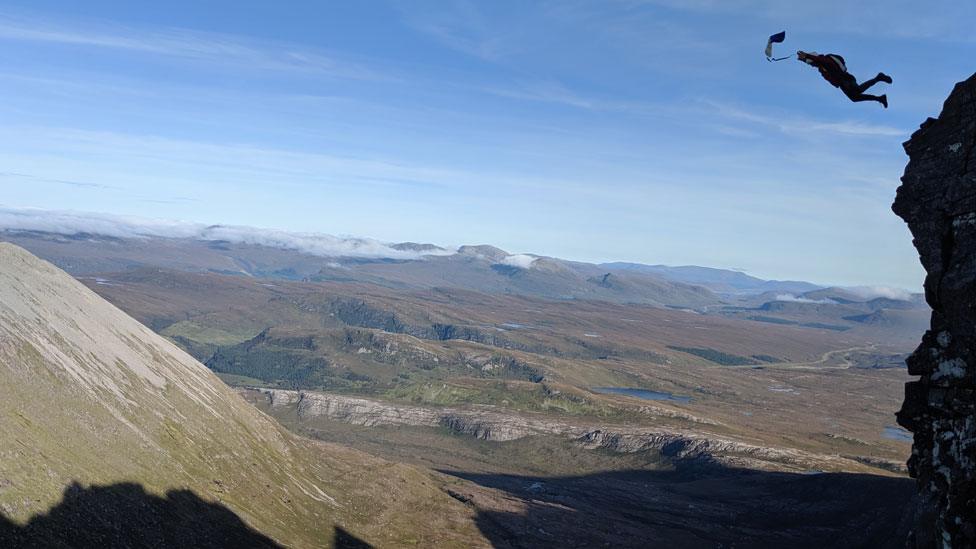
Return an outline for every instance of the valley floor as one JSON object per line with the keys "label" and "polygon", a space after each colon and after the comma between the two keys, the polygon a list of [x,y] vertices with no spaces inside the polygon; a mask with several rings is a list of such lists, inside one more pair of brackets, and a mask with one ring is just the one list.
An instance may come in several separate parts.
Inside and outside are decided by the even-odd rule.
{"label": "valley floor", "polygon": [[346,445],[395,461],[410,463],[439,471],[451,479],[444,484],[448,494],[476,509],[477,526],[495,547],[898,547],[904,542],[903,512],[912,494],[912,480],[898,476],[855,473],[793,473],[737,468],[698,458],[680,459],[658,449],[630,452],[585,448],[564,436],[536,435],[509,441],[489,441],[456,432],[448,428],[401,425],[363,426],[321,417],[301,417],[295,405],[272,407],[262,393],[246,390],[247,399],[297,433],[313,438]]}

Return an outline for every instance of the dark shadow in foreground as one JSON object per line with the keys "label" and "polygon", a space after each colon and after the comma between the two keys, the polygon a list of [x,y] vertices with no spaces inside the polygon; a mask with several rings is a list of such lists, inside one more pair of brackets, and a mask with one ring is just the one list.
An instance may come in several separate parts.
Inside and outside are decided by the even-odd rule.
{"label": "dark shadow in foreground", "polygon": [[356,537],[340,527],[336,526],[334,531],[333,546],[336,549],[373,549],[372,545]]}
{"label": "dark shadow in foreground", "polygon": [[451,495],[478,508],[478,528],[497,547],[741,547],[903,547],[911,520],[905,513],[915,488],[911,479],[864,474],[832,473],[802,474],[733,469],[710,465],[690,465],[671,471],[632,470],[607,472],[571,477],[538,477],[441,471],[506,493],[507,497],[501,498],[451,490]]}
{"label": "dark shadow in foreground", "polygon": [[172,490],[162,497],[147,493],[142,486],[130,482],[84,488],[76,483],[66,488],[62,501],[46,513],[35,516],[24,526],[15,525],[0,512],[0,547],[21,548],[56,548],[60,547],[83,548],[159,548],[163,547],[208,548],[242,547],[255,548],[274,548],[281,547],[272,540],[246,525],[235,513],[223,505],[207,502],[188,490]]}

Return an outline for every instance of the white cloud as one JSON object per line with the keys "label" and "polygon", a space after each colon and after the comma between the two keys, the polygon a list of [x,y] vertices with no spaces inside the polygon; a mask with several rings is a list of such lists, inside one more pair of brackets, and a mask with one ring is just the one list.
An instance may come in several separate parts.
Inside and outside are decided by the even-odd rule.
{"label": "white cloud", "polygon": [[837,302],[828,298],[820,299],[813,299],[800,297],[790,294],[780,294],[776,296],[775,301],[779,301],[814,304],[836,304]]}
{"label": "white cloud", "polygon": [[121,50],[142,54],[162,55],[223,65],[229,64],[253,69],[299,71],[322,73],[345,77],[372,79],[382,78],[380,74],[365,67],[339,60],[318,51],[289,44],[274,42],[260,42],[232,35],[177,28],[149,29],[101,24],[62,26],[43,21],[0,15],[0,39],[30,42],[39,42]]}
{"label": "white cloud", "polygon": [[826,0],[818,2],[783,2],[779,0],[617,0],[628,5],[664,6],[672,9],[713,14],[747,13],[773,21],[785,28],[801,27],[804,33],[827,32],[860,36],[868,35],[873,39],[884,37],[907,39],[926,39],[969,42],[973,41],[970,22],[975,14],[971,4],[952,0],[935,0],[931,2],[913,2],[906,0],[878,2],[852,2],[840,0]]}
{"label": "white cloud", "polygon": [[[88,167],[96,163],[94,158],[109,154],[113,157],[112,165],[119,166],[124,159],[137,159],[144,168],[153,165],[158,172],[182,171],[195,177],[217,173],[220,178],[230,178],[237,184],[247,181],[266,186],[268,180],[282,182],[296,180],[358,181],[365,180],[395,184],[410,182],[426,185],[456,185],[459,180],[472,180],[472,172],[410,163],[382,158],[356,157],[325,153],[300,151],[256,144],[211,142],[202,140],[186,140],[150,135],[95,131],[66,127],[7,127],[0,128],[0,142],[27,145],[45,152],[44,161],[53,164],[59,157],[86,156],[86,161],[79,166]],[[17,177],[31,177],[43,182],[52,179],[43,174],[27,174],[18,172]],[[144,183],[152,176],[145,169],[139,176]],[[484,181],[498,183],[496,178],[484,177]],[[0,177],[4,177],[11,172],[2,172]]]}
{"label": "white cloud", "polygon": [[907,290],[900,288],[888,286],[858,286],[854,287],[848,287],[844,289],[863,299],[887,298],[890,299],[907,301],[912,300],[912,293]]}
{"label": "white cloud", "polygon": [[525,101],[548,103],[592,111],[625,113],[630,115],[651,116],[674,113],[678,107],[670,104],[616,100],[610,98],[583,94],[554,79],[546,80],[520,80],[505,86],[489,86],[475,87],[477,91],[500,97]]}
{"label": "white cloud", "polygon": [[813,132],[823,132],[847,135],[874,136],[907,136],[909,132],[896,128],[888,126],[868,124],[855,121],[827,122],[802,121],[794,121],[789,123],[784,131]]}
{"label": "white cloud", "polygon": [[422,253],[394,249],[387,243],[368,238],[340,237],[318,233],[296,232],[240,226],[208,225],[188,222],[152,219],[83,212],[9,208],[0,206],[0,230],[29,231],[41,231],[64,235],[85,233],[118,238],[182,238],[209,241],[226,241],[238,244],[258,245],[291,250],[324,257],[345,257],[419,259],[426,255],[449,255],[455,252],[434,250]]}
{"label": "white cloud", "polygon": [[719,115],[731,119],[743,121],[774,128],[784,133],[800,135],[822,133],[846,136],[879,137],[889,137],[894,136],[907,137],[910,132],[895,127],[871,124],[855,121],[849,121],[825,122],[797,117],[789,114],[771,115],[750,111],[737,107],[710,100],[702,100],[702,103],[710,107]]}
{"label": "white cloud", "polygon": [[14,172],[0,172],[0,179],[16,179],[21,180],[27,183],[36,182],[52,183],[80,188],[101,189],[114,189],[114,187],[106,185],[95,183],[80,181],[37,177],[29,174]]}
{"label": "white cloud", "polygon": [[529,269],[537,259],[536,257],[525,254],[517,254],[513,255],[510,255],[502,259],[500,263],[506,265],[525,269]]}

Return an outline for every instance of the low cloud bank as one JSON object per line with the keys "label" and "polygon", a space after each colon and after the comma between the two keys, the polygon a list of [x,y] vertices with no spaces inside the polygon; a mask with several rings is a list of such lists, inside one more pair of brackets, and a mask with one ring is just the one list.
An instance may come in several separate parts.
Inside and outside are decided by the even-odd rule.
{"label": "low cloud bank", "polygon": [[803,297],[799,297],[792,294],[778,294],[774,300],[779,301],[815,304],[836,304],[837,302],[829,298],[819,299],[812,299]]}
{"label": "low cloud bank", "polygon": [[528,269],[532,267],[532,265],[537,259],[536,257],[525,254],[517,254],[513,255],[510,255],[501,260],[501,263],[507,265],[524,269]]}
{"label": "low cloud bank", "polygon": [[298,251],[316,256],[406,259],[418,259],[427,255],[449,255],[455,252],[434,250],[422,252],[392,249],[391,244],[368,238],[340,237],[317,233],[296,232],[240,226],[209,225],[187,222],[152,219],[96,213],[0,207],[0,230],[48,232],[68,236],[84,233],[117,238],[183,238],[207,241],[225,241],[238,244],[251,244]]}
{"label": "low cloud bank", "polygon": [[900,288],[885,286],[859,286],[855,287],[849,287],[844,289],[863,299],[868,300],[878,298],[885,298],[899,300],[909,301],[913,299],[912,293],[907,290]]}
{"label": "low cloud bank", "polygon": [[[884,298],[903,301],[913,301],[915,298],[910,291],[900,288],[884,286],[858,286],[854,287],[842,287],[836,288],[840,291],[856,300],[867,301],[879,298]],[[777,301],[782,301],[804,303],[827,304],[837,304],[837,301],[829,298],[815,299],[789,294],[778,294],[775,299]]]}

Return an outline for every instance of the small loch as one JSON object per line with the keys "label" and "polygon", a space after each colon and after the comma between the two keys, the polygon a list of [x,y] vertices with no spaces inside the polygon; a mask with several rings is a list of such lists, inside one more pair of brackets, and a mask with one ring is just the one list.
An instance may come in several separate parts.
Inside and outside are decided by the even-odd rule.
{"label": "small loch", "polygon": [[913,436],[911,432],[896,426],[886,426],[882,432],[882,437],[892,440],[908,442],[913,442]]}
{"label": "small loch", "polygon": [[675,395],[670,393],[637,388],[615,387],[594,387],[591,390],[597,393],[606,394],[618,394],[635,397],[646,400],[663,400],[687,403],[692,401],[691,397],[687,396]]}

